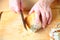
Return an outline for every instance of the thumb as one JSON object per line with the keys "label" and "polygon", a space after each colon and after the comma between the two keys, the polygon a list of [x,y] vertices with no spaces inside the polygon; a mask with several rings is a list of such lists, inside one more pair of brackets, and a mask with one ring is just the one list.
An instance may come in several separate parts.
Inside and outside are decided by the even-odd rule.
{"label": "thumb", "polygon": [[29,13],[30,15],[33,11],[34,13],[34,9],[32,8]]}

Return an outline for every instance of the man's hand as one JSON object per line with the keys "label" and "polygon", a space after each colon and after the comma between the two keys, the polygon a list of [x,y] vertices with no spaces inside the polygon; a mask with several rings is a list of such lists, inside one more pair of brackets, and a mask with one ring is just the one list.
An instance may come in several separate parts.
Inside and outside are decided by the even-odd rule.
{"label": "man's hand", "polygon": [[20,1],[22,0],[9,0],[9,5],[10,9],[11,9],[16,12],[19,12],[20,10],[20,5],[21,7],[20,3],[21,5]]}
{"label": "man's hand", "polygon": [[[37,19],[39,19],[40,14],[42,18],[42,26],[43,28],[48,24],[51,22],[52,17],[51,8],[50,10],[50,5],[52,2],[52,0],[51,1],[47,0],[42,0],[44,1],[40,0],[32,7],[32,8],[29,14],[31,14],[34,10],[37,14],[35,15],[37,15]],[[20,0],[9,0],[9,6],[13,11],[18,12],[20,11]]]}
{"label": "man's hand", "polygon": [[[41,1],[43,2],[38,1],[32,8],[29,13],[30,14],[35,11],[38,16],[36,19],[38,18],[39,21],[40,17],[41,14],[42,19],[42,26],[44,29],[46,25],[49,24],[50,24],[52,17],[51,9],[50,8],[50,4],[48,5],[47,3],[49,2],[45,1]],[[50,1],[50,3],[51,3],[51,2]]]}

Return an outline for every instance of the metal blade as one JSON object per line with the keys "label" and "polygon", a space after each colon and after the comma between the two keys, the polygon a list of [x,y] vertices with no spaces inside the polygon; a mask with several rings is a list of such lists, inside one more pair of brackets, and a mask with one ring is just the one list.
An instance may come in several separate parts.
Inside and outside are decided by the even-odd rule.
{"label": "metal blade", "polygon": [[20,0],[20,12],[23,24],[25,29],[27,30],[27,28],[24,20],[24,16],[22,10],[22,0]]}

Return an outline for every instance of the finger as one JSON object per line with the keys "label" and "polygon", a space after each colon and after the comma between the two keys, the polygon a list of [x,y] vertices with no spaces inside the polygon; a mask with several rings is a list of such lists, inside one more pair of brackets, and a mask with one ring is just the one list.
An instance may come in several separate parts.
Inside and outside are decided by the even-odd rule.
{"label": "finger", "polygon": [[29,13],[30,14],[34,11],[34,7],[33,6]]}
{"label": "finger", "polygon": [[47,22],[47,24],[50,17],[49,12],[47,10],[46,13]]}
{"label": "finger", "polygon": [[52,13],[50,7],[49,9],[49,16],[48,23],[49,25],[52,19]]}
{"label": "finger", "polygon": [[42,27],[45,28],[47,21],[46,14],[45,13],[41,13],[42,17]]}
{"label": "finger", "polygon": [[32,8],[29,13],[30,14],[33,12],[37,12],[39,7],[37,2]]}
{"label": "finger", "polygon": [[42,27],[45,28],[47,22],[46,13],[44,9],[40,7],[39,8],[41,13],[42,19]]}
{"label": "finger", "polygon": [[13,10],[14,11],[18,12],[19,10],[17,3],[18,3],[17,0],[12,1],[14,0],[9,0],[9,8]]}
{"label": "finger", "polygon": [[49,25],[52,19],[52,13],[50,11],[49,15],[50,15],[48,22]]}

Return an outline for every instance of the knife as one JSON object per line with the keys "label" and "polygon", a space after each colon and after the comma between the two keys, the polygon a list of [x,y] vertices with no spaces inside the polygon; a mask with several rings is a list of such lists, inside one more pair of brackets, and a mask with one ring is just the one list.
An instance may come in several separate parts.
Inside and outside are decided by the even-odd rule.
{"label": "knife", "polygon": [[25,29],[27,30],[26,23],[25,25],[24,17],[22,9],[22,5],[21,0],[20,1],[20,12],[23,24]]}

